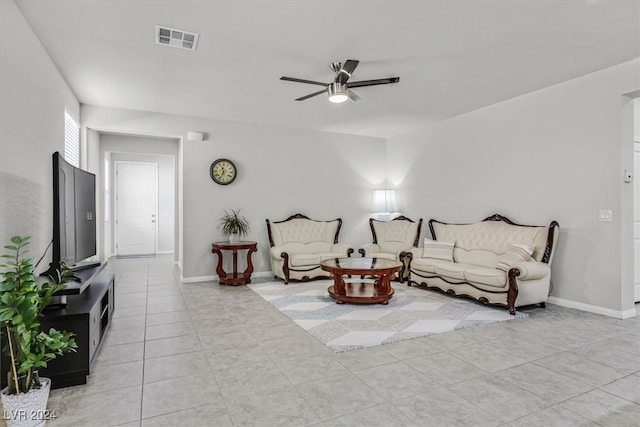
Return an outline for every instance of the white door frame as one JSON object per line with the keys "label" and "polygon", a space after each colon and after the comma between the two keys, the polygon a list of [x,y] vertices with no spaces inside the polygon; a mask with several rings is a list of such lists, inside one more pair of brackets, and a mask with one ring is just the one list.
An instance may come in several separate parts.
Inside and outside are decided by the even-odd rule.
{"label": "white door frame", "polygon": [[[633,199],[634,207],[634,288],[634,302],[640,302],[640,221],[640,142],[640,138],[634,142],[634,173],[633,177],[634,193]],[[636,114],[640,114],[640,110],[636,110]]]}
{"label": "white door frame", "polygon": [[154,254],[156,254],[158,249],[158,214],[159,210],[158,201],[159,197],[158,178],[158,164],[155,162],[131,161],[121,160],[116,160],[114,163],[114,181],[115,181],[113,190],[114,196],[113,200],[114,206],[113,212],[114,218],[113,217],[114,237],[114,253],[118,255],[118,241],[119,237],[118,222],[118,199],[119,183],[117,174],[119,164],[125,164],[152,165],[155,167],[155,181],[154,185],[155,193],[155,217],[156,225],[154,231]]}

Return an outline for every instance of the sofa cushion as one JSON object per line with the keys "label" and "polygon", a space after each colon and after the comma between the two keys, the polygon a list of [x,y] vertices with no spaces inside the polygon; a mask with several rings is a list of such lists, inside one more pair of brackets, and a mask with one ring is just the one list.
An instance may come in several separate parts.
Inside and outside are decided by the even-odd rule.
{"label": "sofa cushion", "polygon": [[331,252],[332,244],[324,242],[314,242],[305,244],[296,242],[291,242],[278,246],[274,246],[271,250],[272,254],[275,254],[275,258],[280,258],[280,254],[283,252],[289,253],[290,255],[295,254],[312,254],[325,253]]}
{"label": "sofa cushion", "polygon": [[494,268],[484,267],[471,265],[467,265],[464,272],[464,276],[466,281],[494,287],[504,288],[507,284],[507,275],[505,271]]}
{"label": "sofa cushion", "polygon": [[510,245],[506,252],[502,256],[499,261],[496,267],[501,270],[507,271],[515,264],[519,262],[524,262],[530,260],[534,250],[534,248],[531,244],[523,243],[518,243]]}
{"label": "sofa cushion", "polygon": [[318,265],[321,261],[321,256],[318,254],[295,254],[290,257],[290,265],[293,267],[298,267],[314,265]]}
{"label": "sofa cushion", "polygon": [[290,259],[290,265],[293,267],[318,266],[320,262],[328,259],[333,259],[340,256],[340,254],[328,252],[326,253],[319,253],[307,254],[301,253],[297,254],[293,254]]}
{"label": "sofa cushion", "polygon": [[435,265],[435,273],[441,276],[448,278],[459,280],[465,280],[465,275],[464,277],[465,270],[470,266],[453,262],[443,262]]}
{"label": "sofa cushion", "polygon": [[449,279],[455,279],[458,281],[465,281],[492,287],[504,288],[507,283],[507,272],[494,268],[477,266],[469,264],[463,264],[427,258],[413,258],[411,262],[411,270],[420,274],[427,274],[440,275]]}
{"label": "sofa cushion", "polygon": [[424,238],[423,258],[430,258],[443,260],[448,261],[454,261],[453,255],[455,244],[455,242],[436,241]]}
{"label": "sofa cushion", "polygon": [[397,254],[395,253],[377,252],[379,253],[373,253],[369,255],[372,257],[386,259],[393,260],[397,260]]}
{"label": "sofa cushion", "polygon": [[435,274],[435,268],[436,264],[440,263],[444,263],[448,261],[437,260],[432,258],[418,258],[414,257],[411,261],[411,269],[422,273],[426,273]]}

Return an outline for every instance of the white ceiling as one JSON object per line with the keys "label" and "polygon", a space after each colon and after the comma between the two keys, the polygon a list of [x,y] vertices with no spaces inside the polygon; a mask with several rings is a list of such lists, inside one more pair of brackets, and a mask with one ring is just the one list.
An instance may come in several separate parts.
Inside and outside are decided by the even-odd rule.
{"label": "white ceiling", "polygon": [[[84,104],[320,130],[386,138],[444,118],[450,117],[640,57],[640,1],[559,1],[520,0],[430,1],[123,1],[38,1],[16,0],[19,8],[80,100]],[[293,100],[321,87],[278,80],[283,75],[327,82],[334,78],[329,63],[349,59],[361,60],[352,80],[400,76],[400,83],[356,89],[363,101],[333,105],[324,94],[299,103]],[[199,42],[195,53],[155,44],[154,37],[157,24],[199,33]]]}

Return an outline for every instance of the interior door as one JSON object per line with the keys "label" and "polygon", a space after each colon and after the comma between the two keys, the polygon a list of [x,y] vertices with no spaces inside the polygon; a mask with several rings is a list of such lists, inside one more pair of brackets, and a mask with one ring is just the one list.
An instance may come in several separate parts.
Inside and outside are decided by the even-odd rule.
{"label": "interior door", "polygon": [[157,245],[157,219],[158,165],[154,163],[124,162],[115,162],[115,170],[116,192],[115,196],[116,254],[120,256],[155,254]]}

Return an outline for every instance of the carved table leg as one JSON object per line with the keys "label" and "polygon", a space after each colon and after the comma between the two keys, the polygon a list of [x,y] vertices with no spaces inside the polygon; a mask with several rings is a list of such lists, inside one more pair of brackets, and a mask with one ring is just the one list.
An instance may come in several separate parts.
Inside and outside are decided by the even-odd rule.
{"label": "carved table leg", "polygon": [[[379,296],[385,296],[391,294],[391,286],[390,282],[392,275],[382,275],[376,280],[375,287],[376,291]],[[388,304],[388,299],[380,303],[385,305]]]}
{"label": "carved table leg", "polygon": [[216,268],[216,274],[217,274],[219,278],[223,278],[227,275],[226,274],[223,268],[223,256],[221,251],[217,249],[214,249],[213,252],[217,255],[218,259],[218,262]]}
{"label": "carved table leg", "polygon": [[253,267],[251,254],[257,251],[257,247],[252,247],[248,249],[247,254],[247,265],[246,269],[244,273],[244,278],[246,281],[246,283],[251,283],[251,275],[253,271]]}
{"label": "carved table leg", "polygon": [[238,276],[238,270],[237,266],[238,264],[237,259],[238,251],[237,249],[233,249],[232,251],[233,267],[233,276],[232,276],[235,280]]}

